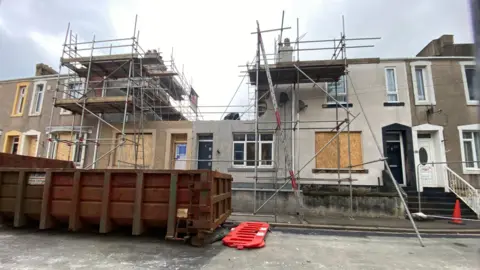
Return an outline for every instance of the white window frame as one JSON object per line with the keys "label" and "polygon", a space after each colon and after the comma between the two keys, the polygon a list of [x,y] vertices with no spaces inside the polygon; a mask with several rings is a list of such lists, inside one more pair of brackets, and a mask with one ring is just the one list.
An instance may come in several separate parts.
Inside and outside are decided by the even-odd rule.
{"label": "white window frame", "polygon": [[57,146],[58,142],[52,138],[56,134],[54,133],[50,133],[49,136],[49,141],[47,150],[47,154],[46,157],[50,159],[55,159],[56,154],[57,150]]}
{"label": "white window frame", "polygon": [[[480,174],[480,167],[474,168],[470,168],[466,167],[465,153],[464,144],[463,132],[480,132],[480,124],[470,124],[472,125],[468,125],[458,126],[459,133],[459,137],[461,153],[462,164],[463,174]],[[476,150],[474,144],[473,146],[473,155],[474,163],[478,163],[480,161],[476,160],[475,160],[477,156],[476,155]],[[473,139],[472,137],[472,142],[474,143]]]}
{"label": "white window frame", "polygon": [[[45,99],[45,95],[46,91],[47,83],[46,81],[36,81],[33,86],[33,91],[31,99],[29,112],[29,116],[37,116],[41,115],[42,110],[44,101]],[[38,85],[43,85],[43,88],[39,110],[37,113],[35,110],[36,106],[35,102],[36,103],[38,93],[37,88]]]}
{"label": "white window frame", "polygon": [[[79,138],[79,133],[77,132],[75,133],[74,134],[74,138],[75,146],[73,147],[72,160],[77,168],[83,168],[85,159],[86,152],[86,148],[87,144],[86,142],[88,134],[85,131],[83,134],[83,139],[80,143]],[[76,155],[79,148],[81,149],[80,160],[79,162],[74,161]]]}
{"label": "white window frame", "polygon": [[26,132],[22,133],[21,138],[20,150],[19,151],[21,155],[25,155],[29,154],[24,152],[29,150],[27,149],[29,148],[25,148],[25,144],[28,140],[27,141],[27,137],[33,137],[35,136],[37,138],[35,154],[35,157],[38,157],[39,146],[40,140],[41,132],[36,130],[29,130]]}
{"label": "white window frame", "polygon": [[[384,72],[385,77],[386,95],[385,95],[387,104],[388,103],[399,103],[400,101],[399,99],[398,82],[396,67],[385,67]],[[395,91],[393,92],[389,92],[388,76],[387,73],[388,70],[393,70],[394,77],[395,83]],[[389,101],[388,98],[389,95],[396,95],[396,101]]]}
{"label": "white window frame", "polygon": [[[273,133],[258,133],[258,149],[257,147],[258,152],[255,156],[255,160],[259,160],[258,168],[274,168],[274,149],[275,137]],[[255,143],[255,141],[247,141],[247,134],[255,134],[253,133],[246,133],[241,132],[232,134],[232,139],[234,135],[244,135],[244,141],[237,141],[233,140],[232,147],[232,166],[238,168],[252,168],[256,165],[247,165],[247,143]],[[271,161],[271,164],[269,165],[262,164],[262,161],[260,153],[262,153],[262,145],[267,143],[271,144],[272,154],[271,152],[272,160],[265,160],[267,161]],[[235,144],[240,144],[238,143],[243,143],[243,151],[244,153],[243,164],[235,164]],[[272,141],[261,141],[261,134],[266,135],[264,134],[272,135]]]}
{"label": "white window frame", "polygon": [[[347,100],[343,101],[341,101],[337,98],[340,96],[345,97],[346,100],[346,98],[348,89],[347,88],[347,80],[346,75],[342,75],[338,81],[343,80],[345,87],[337,87],[337,96],[335,96],[333,92],[332,96],[334,96],[336,100],[338,100],[340,104],[347,104]],[[325,84],[325,88],[328,93],[329,88],[329,84],[333,84],[338,82],[326,82]],[[326,95],[326,103],[329,104],[336,104],[336,102],[334,101],[330,101],[328,95]],[[345,90],[345,92],[340,92],[339,90],[341,89],[342,91]]]}
{"label": "white window frame", "polygon": [[[81,84],[81,85],[83,92],[81,93],[85,93],[85,87],[86,83],[85,78],[76,78],[74,79],[65,79],[64,81],[63,88],[64,88],[62,96],[63,99],[67,99],[72,98],[71,96],[66,93],[69,91],[69,85],[72,84]],[[73,112],[61,108],[60,111],[60,115],[71,115],[72,113]]]}
{"label": "white window frame", "polygon": [[[415,105],[436,105],[435,93],[432,75],[431,62],[429,61],[415,61],[410,63],[411,68],[413,88],[415,100]],[[423,81],[425,93],[425,100],[419,100],[418,93],[416,73],[415,70],[419,67],[424,68]]]}
{"label": "white window frame", "polygon": [[[85,160],[87,143],[86,143],[88,136],[88,132],[84,132],[83,139],[83,141],[77,144],[79,132],[74,132],[74,141],[71,143],[74,144],[71,157],[69,160],[75,163],[76,168],[83,168]],[[49,141],[47,153],[47,158],[54,159],[55,159],[57,150],[58,142],[53,138],[55,134],[61,133],[65,133],[68,131],[55,131],[57,132],[50,133],[49,136]],[[79,146],[80,143],[81,145],[81,161],[79,162],[75,162],[74,159],[77,153]]]}
{"label": "white window frame", "polygon": [[478,100],[470,100],[469,97],[469,92],[466,74],[465,69],[471,67],[476,68],[476,62],[474,61],[460,61],[459,63],[461,67],[462,79],[464,88],[466,103],[468,105],[479,105],[480,103],[480,101]]}

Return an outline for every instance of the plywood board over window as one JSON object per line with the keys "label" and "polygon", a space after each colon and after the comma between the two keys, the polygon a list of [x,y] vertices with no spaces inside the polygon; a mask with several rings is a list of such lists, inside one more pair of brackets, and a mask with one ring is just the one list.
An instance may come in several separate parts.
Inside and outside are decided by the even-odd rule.
{"label": "plywood board over window", "polygon": [[28,151],[27,155],[30,156],[36,156],[37,154],[37,141],[38,141],[36,136],[28,136]]}
{"label": "plywood board over window", "polygon": [[[349,165],[348,146],[348,136],[347,132],[342,132],[316,157],[316,169],[335,169],[340,168],[347,169]],[[350,156],[352,165],[357,165],[363,163],[363,156],[361,140],[361,132],[350,132]],[[315,152],[318,152],[329,141],[335,136],[336,132],[315,132]],[[363,169],[363,166],[357,166],[352,169]],[[340,155],[340,166],[338,166],[338,155]],[[340,151],[338,151],[338,144],[340,144]]]}
{"label": "plywood board over window", "polygon": [[55,159],[63,160],[67,161],[71,160],[71,158],[73,154],[73,147],[71,143],[67,143],[72,141],[72,137],[70,132],[65,132],[63,133],[58,133],[58,137],[57,137],[59,141],[57,144],[56,155]]}
{"label": "plywood board over window", "polygon": [[[153,152],[154,150],[152,133],[144,133],[143,138],[143,148],[142,145],[142,140],[141,136],[136,136],[132,133],[126,134],[125,139],[126,139],[125,144],[117,148],[115,152],[114,159],[113,163],[114,167],[129,168],[134,167],[135,163],[135,146],[132,141],[137,141],[139,145],[138,148],[137,165],[143,166],[143,158],[145,158],[144,166],[148,168],[152,166],[153,162]],[[117,134],[116,139],[117,145],[121,140],[122,134]]]}

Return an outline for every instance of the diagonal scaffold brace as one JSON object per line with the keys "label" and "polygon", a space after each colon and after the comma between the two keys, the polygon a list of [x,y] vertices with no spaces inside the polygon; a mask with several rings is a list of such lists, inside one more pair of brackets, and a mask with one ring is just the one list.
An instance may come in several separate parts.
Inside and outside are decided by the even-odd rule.
{"label": "diagonal scaffold brace", "polygon": [[257,30],[258,40],[262,56],[264,62],[264,66],[268,82],[269,90],[273,105],[274,108],[277,126],[277,132],[279,132],[280,138],[280,142],[283,146],[283,148],[286,160],[286,168],[288,171],[290,176],[289,180],[291,183],[294,193],[298,208],[297,213],[303,220],[304,214],[304,208],[303,199],[300,192],[296,178],[295,173],[292,168],[292,157],[288,151],[286,141],[285,133],[282,126],[279,108],[277,103],[274,89],[271,77],[269,66],[260,29],[259,23],[257,20]]}

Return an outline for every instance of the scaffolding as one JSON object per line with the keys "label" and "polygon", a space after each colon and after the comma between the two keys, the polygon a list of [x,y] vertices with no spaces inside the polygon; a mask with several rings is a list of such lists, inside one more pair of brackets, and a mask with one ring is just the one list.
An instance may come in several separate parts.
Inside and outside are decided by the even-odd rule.
{"label": "scaffolding", "polygon": [[[139,43],[140,32],[137,28],[137,17],[136,15],[132,37],[98,40],[94,34],[91,41],[80,41],[77,35],[73,33],[68,24],[60,60],[59,71],[53,101],[53,107],[60,108],[60,114],[72,114],[72,123],[70,129],[70,138],[57,138],[53,132],[59,128],[53,125],[54,111],[52,107],[49,124],[47,128],[48,140],[57,144],[66,144],[69,148],[68,157],[74,145],[86,146],[90,144],[94,145],[93,161],[84,168],[95,168],[98,161],[120,147],[131,146],[135,157],[131,157],[131,151],[121,151],[115,155],[117,167],[132,167],[136,169],[145,168],[150,164],[145,164],[144,133],[144,121],[156,121],[167,120],[171,121],[194,120],[199,119],[199,111],[197,107],[198,96],[183,72],[178,69],[173,56],[173,49],[170,59],[166,60],[158,50],[144,50]],[[101,138],[102,125],[108,126],[117,132],[115,138]],[[113,145],[109,151],[98,157],[98,148],[100,144]],[[84,132],[95,129],[88,125],[96,122],[95,138],[87,138]],[[127,126],[131,127],[127,133]]]}
{"label": "scaffolding", "polygon": [[[351,45],[347,46],[347,42],[376,40],[381,38],[375,37],[346,38],[344,19],[342,15],[342,31],[339,39],[317,40],[302,41],[299,32],[299,21],[297,17],[296,38],[292,43],[286,38],[284,43],[282,39],[283,31],[292,28],[284,26],[284,12],[280,28],[261,31],[257,20],[257,31],[252,33],[257,35],[256,64],[252,65],[247,64],[247,72],[249,79],[249,83],[254,89],[254,105],[253,109],[255,137],[255,152],[258,156],[258,141],[259,135],[263,130],[258,126],[264,123],[259,119],[265,110],[260,110],[259,104],[269,98],[272,102],[274,107],[276,122],[276,126],[273,130],[284,148],[285,176],[281,177],[273,176],[274,193],[261,203],[257,208],[257,182],[260,178],[258,172],[258,162],[254,162],[253,189],[253,215],[257,214],[271,199],[275,198],[275,206],[278,192],[282,191],[285,186],[290,183],[295,194],[297,203],[297,213],[302,219],[303,209],[303,201],[299,186],[302,180],[301,173],[306,167],[311,162],[331,144],[336,140],[337,152],[337,177],[335,181],[348,183],[350,196],[350,217],[353,217],[352,168],[374,162],[383,162],[388,173],[400,197],[422,246],[424,245],[398,185],[378,144],[362,105],[355,94],[379,152],[380,158],[374,161],[370,161],[360,164],[352,164],[351,151],[350,125],[361,113],[353,114],[349,109],[350,98],[347,89],[347,79],[350,80],[348,68],[347,49],[352,49],[373,47],[373,45]],[[303,166],[296,167],[296,143],[302,122],[299,113],[299,88],[301,84],[309,84],[323,92],[335,108],[335,118],[330,122],[335,124],[326,128],[335,133],[325,144],[315,151],[315,155],[308,160]],[[291,121],[282,121],[275,95],[278,88],[286,84],[291,91]],[[330,60],[310,61],[300,61],[300,51],[324,51],[327,50],[333,51]],[[280,32],[278,40],[275,40],[273,64],[265,50],[262,35],[268,32]],[[344,168],[340,167],[340,142],[339,135],[346,131],[348,167]],[[324,43],[331,44],[330,46],[314,48],[300,48],[300,45],[306,43]],[[284,131],[289,131],[291,140],[289,150],[284,135]],[[346,119],[339,119],[339,110],[345,111]],[[341,177],[340,169],[346,169],[348,177]],[[339,89],[345,96],[345,100],[339,100]],[[333,89],[326,89],[322,86],[326,84],[333,85]],[[244,114],[252,114],[249,107]],[[325,129],[324,127],[316,127],[312,129]],[[293,53],[297,53],[294,62]],[[274,162],[278,164],[278,157]],[[276,211],[273,215],[276,219]],[[251,96],[249,87],[249,97]],[[278,180],[283,180],[279,184]]]}

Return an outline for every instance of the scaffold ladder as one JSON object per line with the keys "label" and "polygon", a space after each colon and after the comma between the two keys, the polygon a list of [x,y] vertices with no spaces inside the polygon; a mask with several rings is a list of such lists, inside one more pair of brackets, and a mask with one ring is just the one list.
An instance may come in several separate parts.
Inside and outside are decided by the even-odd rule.
{"label": "scaffold ladder", "polygon": [[300,193],[296,178],[295,173],[292,168],[292,158],[289,152],[288,152],[285,134],[284,130],[282,128],[279,108],[277,103],[274,89],[272,81],[267,58],[258,21],[257,22],[257,26],[258,40],[262,55],[265,70],[268,82],[269,90],[272,101],[274,108],[277,126],[277,130],[280,134],[280,143],[283,145],[284,153],[286,160],[286,169],[288,170],[292,187],[295,197],[297,204],[299,208],[297,212],[303,218],[303,213],[304,207],[303,200]]}

